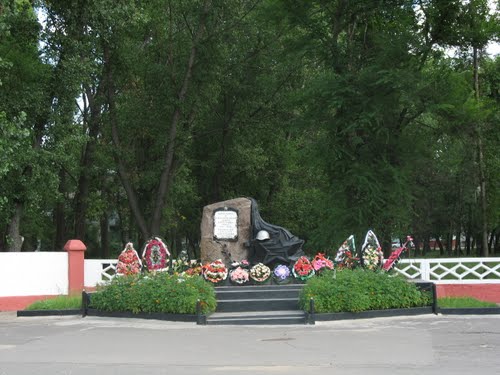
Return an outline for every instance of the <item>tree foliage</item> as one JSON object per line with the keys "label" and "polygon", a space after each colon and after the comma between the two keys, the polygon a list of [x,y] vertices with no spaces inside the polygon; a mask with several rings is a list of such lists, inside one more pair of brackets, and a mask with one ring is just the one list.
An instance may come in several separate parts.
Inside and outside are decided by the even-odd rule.
{"label": "tree foliage", "polygon": [[372,227],[388,249],[392,237],[411,233],[423,244],[433,237],[444,241],[450,254],[453,235],[467,238],[467,252],[484,247],[485,232],[490,251],[498,250],[499,220],[498,100],[499,58],[484,53],[488,43],[499,39],[498,10],[489,9],[485,0],[424,0],[329,1],[219,0],[150,1],[71,0],[67,2],[14,0],[0,3],[0,180],[0,249],[5,250],[60,249],[68,238],[80,238],[88,244],[92,256],[112,256],[129,240],[141,244],[149,235],[163,235],[175,253],[186,247],[192,256],[197,255],[202,206],[216,201],[242,196],[256,197],[266,220],[285,227],[306,240],[306,251],[333,249],[351,233],[360,235]]}

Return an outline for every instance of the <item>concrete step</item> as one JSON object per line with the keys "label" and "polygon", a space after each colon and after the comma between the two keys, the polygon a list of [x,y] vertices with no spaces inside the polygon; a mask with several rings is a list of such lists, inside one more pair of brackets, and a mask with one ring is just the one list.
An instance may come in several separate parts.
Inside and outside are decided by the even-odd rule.
{"label": "concrete step", "polygon": [[280,298],[264,299],[260,298],[254,299],[244,299],[240,298],[238,299],[218,300],[216,312],[234,312],[257,311],[267,311],[290,310],[297,310],[299,309],[297,296],[294,298]]}
{"label": "concrete step", "polygon": [[261,290],[249,289],[233,288],[235,289],[217,291],[216,296],[218,301],[226,300],[249,299],[264,299],[287,298],[292,298],[299,299],[300,289],[292,289],[290,288],[282,290]]}
{"label": "concrete step", "polygon": [[209,316],[207,320],[207,325],[267,325],[300,324],[306,324],[306,317],[303,311],[285,310],[279,311],[244,312],[220,313],[215,313]]}
{"label": "concrete step", "polygon": [[236,290],[245,291],[276,291],[295,290],[300,291],[304,286],[304,284],[296,284],[276,285],[266,284],[264,285],[256,285],[234,286],[221,286],[215,287],[215,291],[217,292],[232,291]]}

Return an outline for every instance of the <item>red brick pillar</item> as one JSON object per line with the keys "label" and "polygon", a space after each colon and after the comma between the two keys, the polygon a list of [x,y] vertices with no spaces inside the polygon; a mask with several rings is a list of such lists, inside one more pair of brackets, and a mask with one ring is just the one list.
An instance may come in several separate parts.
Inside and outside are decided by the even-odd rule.
{"label": "red brick pillar", "polygon": [[82,292],[84,287],[84,254],[86,247],[81,240],[68,240],[63,249],[68,252],[68,288],[69,294],[78,294]]}

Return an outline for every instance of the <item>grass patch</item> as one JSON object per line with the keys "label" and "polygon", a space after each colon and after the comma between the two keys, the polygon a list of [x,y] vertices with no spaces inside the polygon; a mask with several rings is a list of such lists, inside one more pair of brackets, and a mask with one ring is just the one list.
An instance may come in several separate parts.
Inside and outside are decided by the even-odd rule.
{"label": "grass patch", "polygon": [[160,272],[153,274],[115,277],[109,284],[99,288],[97,292],[92,294],[89,307],[104,311],[114,312],[151,313],[195,314],[197,301],[199,299],[201,303],[202,312],[207,313],[215,311],[216,305],[215,288],[199,276],[183,277]]}
{"label": "grass patch", "polygon": [[377,310],[429,306],[431,302],[430,294],[419,290],[415,284],[407,282],[402,276],[391,275],[385,272],[375,272],[359,269],[355,270],[338,270],[334,279],[333,273],[328,272],[321,276],[308,280],[300,295],[300,307],[307,312],[310,298],[314,299],[316,312],[321,313],[348,312],[358,312],[370,310]]}
{"label": "grass patch", "polygon": [[43,300],[37,301],[28,306],[27,306],[25,310],[58,310],[79,309],[81,308],[82,300],[82,296],[65,296],[61,295],[54,298]]}
{"label": "grass patch", "polygon": [[438,298],[438,306],[442,308],[473,308],[494,307],[499,307],[496,303],[484,301],[469,297],[445,297],[441,298]]}

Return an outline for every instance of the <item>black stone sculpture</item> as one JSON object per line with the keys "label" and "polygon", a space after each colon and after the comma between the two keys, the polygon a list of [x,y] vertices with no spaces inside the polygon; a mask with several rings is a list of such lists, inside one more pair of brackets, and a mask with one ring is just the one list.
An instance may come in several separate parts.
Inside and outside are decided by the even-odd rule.
{"label": "black stone sculpture", "polygon": [[270,224],[262,219],[258,209],[258,205],[255,199],[251,198],[251,221],[252,225],[250,247],[250,259],[252,263],[256,263],[261,262],[269,266],[273,267],[277,264],[281,264],[292,265],[300,256],[304,255],[302,248],[304,241],[293,235],[286,229],[276,225]]}

